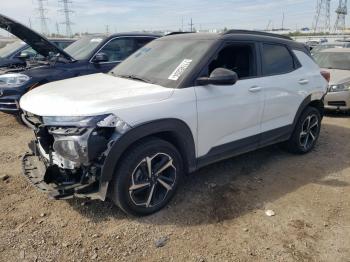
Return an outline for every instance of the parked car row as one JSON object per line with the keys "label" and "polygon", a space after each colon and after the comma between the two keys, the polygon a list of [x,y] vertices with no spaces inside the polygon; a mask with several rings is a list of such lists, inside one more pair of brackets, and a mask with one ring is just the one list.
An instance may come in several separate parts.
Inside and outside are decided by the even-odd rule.
{"label": "parked car row", "polygon": [[[41,68],[34,68],[13,76],[5,75],[0,77],[0,84],[27,86],[38,81],[34,73],[55,76],[65,71],[80,72],[67,76],[62,82],[53,77],[47,82],[18,93],[17,100],[24,93],[19,105],[23,113],[23,121],[34,130],[35,138],[30,144],[30,152],[23,157],[23,175],[35,186],[57,200],[78,197],[105,200],[109,198],[126,213],[138,216],[151,214],[160,210],[171,200],[185,175],[217,161],[273,144],[280,143],[291,152],[301,154],[309,153],[316,144],[319,136],[324,107],[323,101],[328,87],[329,73],[320,71],[306,46],[283,36],[253,31],[231,30],[221,34],[175,34],[163,37],[146,34],[121,34],[109,37],[93,36],[79,40],[64,50],[59,50],[56,60]],[[9,93],[18,88],[13,86],[1,89]],[[80,64],[84,70],[73,71],[74,65]]]}

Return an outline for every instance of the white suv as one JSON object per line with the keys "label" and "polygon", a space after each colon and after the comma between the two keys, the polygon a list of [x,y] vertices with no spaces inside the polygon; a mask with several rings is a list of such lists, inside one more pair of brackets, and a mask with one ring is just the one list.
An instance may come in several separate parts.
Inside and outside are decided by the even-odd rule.
{"label": "white suv", "polygon": [[306,47],[285,37],[265,33],[245,31],[229,31],[223,34],[180,34],[163,37],[150,43],[132,55],[108,74],[97,74],[51,83],[33,90],[22,98],[20,104],[25,113],[25,121],[33,126],[36,138],[30,145],[32,152],[26,154],[23,160],[24,175],[36,186],[57,199],[66,199],[74,196],[105,200],[108,196],[124,211],[133,215],[145,215],[153,213],[165,206],[173,196],[184,175],[211,163],[272,144],[284,142],[286,148],[296,153],[307,153],[314,147],[319,136],[323,110],[323,99],[327,89],[326,74],[322,75]]}

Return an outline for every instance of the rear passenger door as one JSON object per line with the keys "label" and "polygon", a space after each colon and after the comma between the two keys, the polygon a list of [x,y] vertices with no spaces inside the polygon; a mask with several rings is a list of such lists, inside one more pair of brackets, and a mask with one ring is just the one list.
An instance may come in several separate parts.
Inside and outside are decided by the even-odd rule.
{"label": "rear passenger door", "polygon": [[261,43],[260,47],[262,62],[262,78],[259,80],[259,84],[264,91],[264,109],[261,126],[262,136],[262,145],[270,144],[291,132],[293,122],[297,111],[303,100],[303,91],[309,84],[309,79],[305,74],[303,77],[303,71],[300,64],[295,55],[286,45],[271,43]]}

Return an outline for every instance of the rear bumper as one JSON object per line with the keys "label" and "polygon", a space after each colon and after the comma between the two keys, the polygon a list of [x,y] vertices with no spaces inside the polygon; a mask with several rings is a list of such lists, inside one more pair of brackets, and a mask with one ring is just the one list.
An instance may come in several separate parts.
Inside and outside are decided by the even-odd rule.
{"label": "rear bumper", "polygon": [[40,155],[38,155],[38,151],[34,142],[29,145],[33,152],[26,153],[22,159],[22,166],[23,176],[35,187],[40,191],[47,193],[51,199],[69,199],[74,197],[105,200],[107,191],[108,183],[99,183],[99,181],[94,179],[85,179],[88,177],[81,171],[77,171],[78,176],[81,179],[71,178],[67,171],[54,166],[47,165]]}
{"label": "rear bumper", "polygon": [[346,111],[350,110],[350,91],[344,91],[340,92],[329,92],[325,97],[324,101],[325,109],[327,110],[342,111]]}

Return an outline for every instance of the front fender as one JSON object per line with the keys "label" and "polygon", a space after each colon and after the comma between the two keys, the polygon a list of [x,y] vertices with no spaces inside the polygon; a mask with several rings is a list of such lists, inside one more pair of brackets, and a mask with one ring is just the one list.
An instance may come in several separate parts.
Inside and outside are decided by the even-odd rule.
{"label": "front fender", "polygon": [[151,136],[157,136],[174,144],[178,149],[183,158],[187,173],[188,172],[193,172],[196,168],[195,145],[193,135],[187,124],[180,120],[176,119],[162,119],[135,126],[116,140],[109,151],[102,168],[100,182],[106,182],[111,181],[115,172],[117,165],[123,154],[130,146],[144,138]]}

